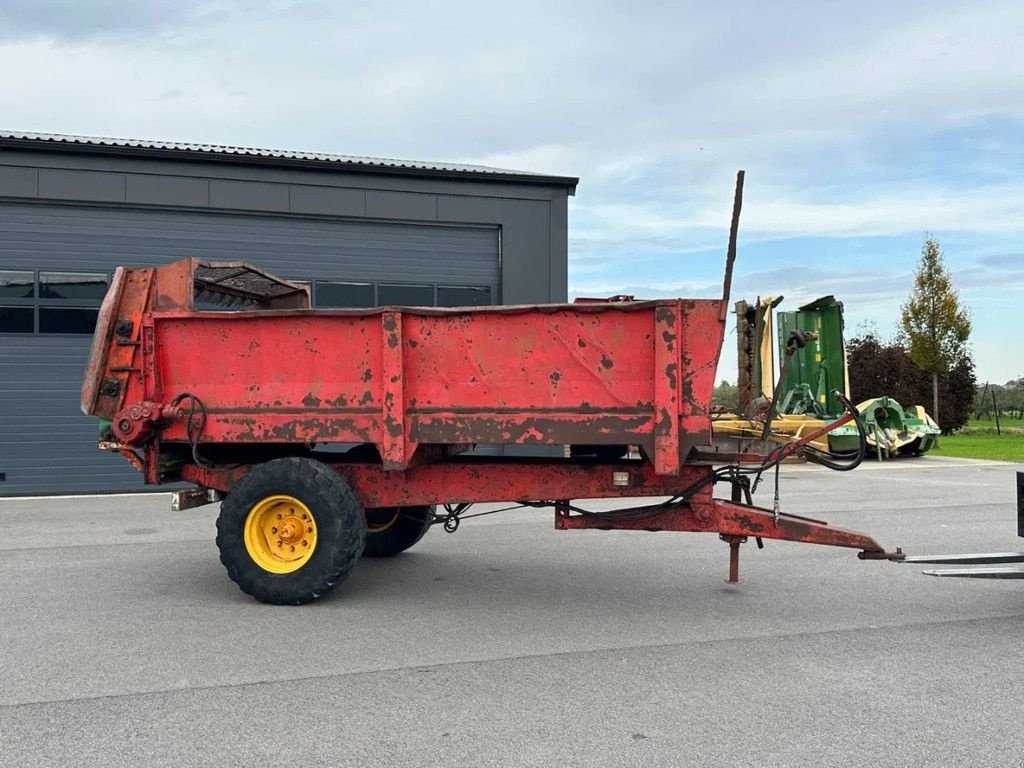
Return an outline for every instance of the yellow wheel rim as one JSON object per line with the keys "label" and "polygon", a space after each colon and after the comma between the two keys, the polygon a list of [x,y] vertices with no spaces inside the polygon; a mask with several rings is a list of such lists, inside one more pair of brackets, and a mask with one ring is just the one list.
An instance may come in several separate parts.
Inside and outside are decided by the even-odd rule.
{"label": "yellow wheel rim", "polygon": [[380,509],[367,510],[367,532],[371,534],[384,532],[392,526],[397,520],[400,514],[400,508],[378,508]]}
{"label": "yellow wheel rim", "polygon": [[260,568],[271,573],[282,574],[295,572],[308,562],[315,549],[317,540],[317,529],[314,516],[306,505],[295,497],[287,495],[272,495],[254,504],[246,518],[244,529],[244,544],[249,555]]}

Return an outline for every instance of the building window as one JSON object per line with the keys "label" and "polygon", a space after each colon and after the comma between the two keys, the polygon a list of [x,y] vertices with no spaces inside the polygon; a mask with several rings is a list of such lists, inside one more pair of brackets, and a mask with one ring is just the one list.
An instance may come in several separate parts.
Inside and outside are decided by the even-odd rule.
{"label": "building window", "polygon": [[0,306],[0,333],[33,333],[34,327],[34,309],[30,306]]}
{"label": "building window", "polygon": [[434,287],[429,285],[378,284],[378,305],[383,306],[434,306]]}
{"label": "building window", "polygon": [[375,295],[375,286],[371,283],[363,283],[328,281],[316,281],[316,305],[322,307],[368,308],[376,306]]}
{"label": "building window", "polygon": [[76,334],[91,335],[95,328],[99,310],[91,308],[56,306],[40,306],[39,311],[39,332],[50,334]]}
{"label": "building window", "polygon": [[6,271],[0,271],[0,298],[9,299],[34,299],[34,273],[30,271]]}
{"label": "building window", "polygon": [[384,306],[419,306],[462,307],[487,306],[494,303],[492,286],[409,284],[318,280],[315,284],[314,302],[317,307],[368,308]]}
{"label": "building window", "polygon": [[486,306],[492,304],[490,286],[437,286],[437,305],[443,307]]}
{"label": "building window", "polygon": [[91,335],[94,331],[100,306],[109,286],[109,275],[101,273],[13,270],[0,270],[0,319],[0,334],[25,333]]}
{"label": "building window", "polygon": [[71,273],[55,272],[41,272],[39,279],[39,298],[44,300],[53,299],[59,299],[81,301],[102,301],[106,293],[108,285],[107,275],[101,274]]}

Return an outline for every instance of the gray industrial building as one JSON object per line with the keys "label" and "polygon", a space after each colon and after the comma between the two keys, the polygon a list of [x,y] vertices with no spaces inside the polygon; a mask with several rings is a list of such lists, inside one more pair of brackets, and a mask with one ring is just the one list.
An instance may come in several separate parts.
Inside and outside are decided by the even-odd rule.
{"label": "gray industrial building", "polygon": [[97,311],[115,266],[159,264],[189,255],[211,260],[245,260],[282,277],[310,283],[315,306],[367,307],[391,304],[451,306],[561,302],[567,299],[567,201],[579,180],[495,168],[219,146],[7,132],[0,135],[0,496],[139,489],[141,480],[122,458],[96,450],[97,423],[79,412],[79,390]]}

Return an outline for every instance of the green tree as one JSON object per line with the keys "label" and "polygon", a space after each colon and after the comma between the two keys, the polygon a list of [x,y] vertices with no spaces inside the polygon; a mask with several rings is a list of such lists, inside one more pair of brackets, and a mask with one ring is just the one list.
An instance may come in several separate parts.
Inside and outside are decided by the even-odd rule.
{"label": "green tree", "polygon": [[[932,376],[916,366],[904,346],[897,341],[883,341],[870,334],[852,338],[847,343],[849,381],[851,398],[855,403],[885,395],[894,399],[905,407],[926,404],[932,388]],[[969,354],[964,354],[950,370],[939,377],[939,401],[943,416],[939,424],[943,433],[948,435],[966,426],[970,418],[972,406],[977,403],[974,364]]]}
{"label": "green tree", "polygon": [[902,307],[901,327],[907,341],[910,357],[917,366],[931,375],[932,385],[932,417],[939,422],[939,377],[948,373],[967,355],[967,343],[971,330],[971,321],[967,310],[960,305],[959,297],[946,270],[941,249],[937,239],[928,234],[924,241],[911,295]]}
{"label": "green tree", "polygon": [[718,386],[715,387],[712,400],[713,405],[720,406],[731,412],[735,412],[738,407],[738,390],[736,385],[730,384],[727,380],[723,379]]}

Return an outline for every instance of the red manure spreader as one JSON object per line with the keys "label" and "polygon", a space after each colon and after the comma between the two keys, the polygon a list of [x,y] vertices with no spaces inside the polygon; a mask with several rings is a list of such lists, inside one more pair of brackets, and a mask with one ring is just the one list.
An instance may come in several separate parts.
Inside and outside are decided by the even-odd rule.
{"label": "red manure spreader", "polygon": [[[271,604],[299,604],[313,600],[341,582],[362,556],[392,556],[414,545],[434,523],[453,531],[473,503],[511,501],[524,506],[553,508],[555,528],[715,532],[730,546],[730,580],[737,580],[739,545],[749,538],[789,540],[854,548],[866,559],[900,559],[868,536],[751,504],[750,483],[818,435],[782,447],[754,440],[740,451],[725,452],[712,440],[710,403],[726,320],[742,188],[742,171],[738,179],[722,298],[463,308],[312,309],[308,290],[243,263],[206,262],[191,258],[155,268],[118,268],[103,304],[82,389],[82,410],[103,420],[101,447],[118,452],[142,473],[147,484],[190,482],[197,488],[175,494],[180,508],[222,499],[216,541],[229,575],[246,593]],[[621,510],[590,512],[573,500],[632,498]],[[730,485],[729,500],[712,496],[719,482]],[[500,446],[500,456],[471,451],[478,445]],[[858,418],[850,405],[847,414],[829,429]]]}

